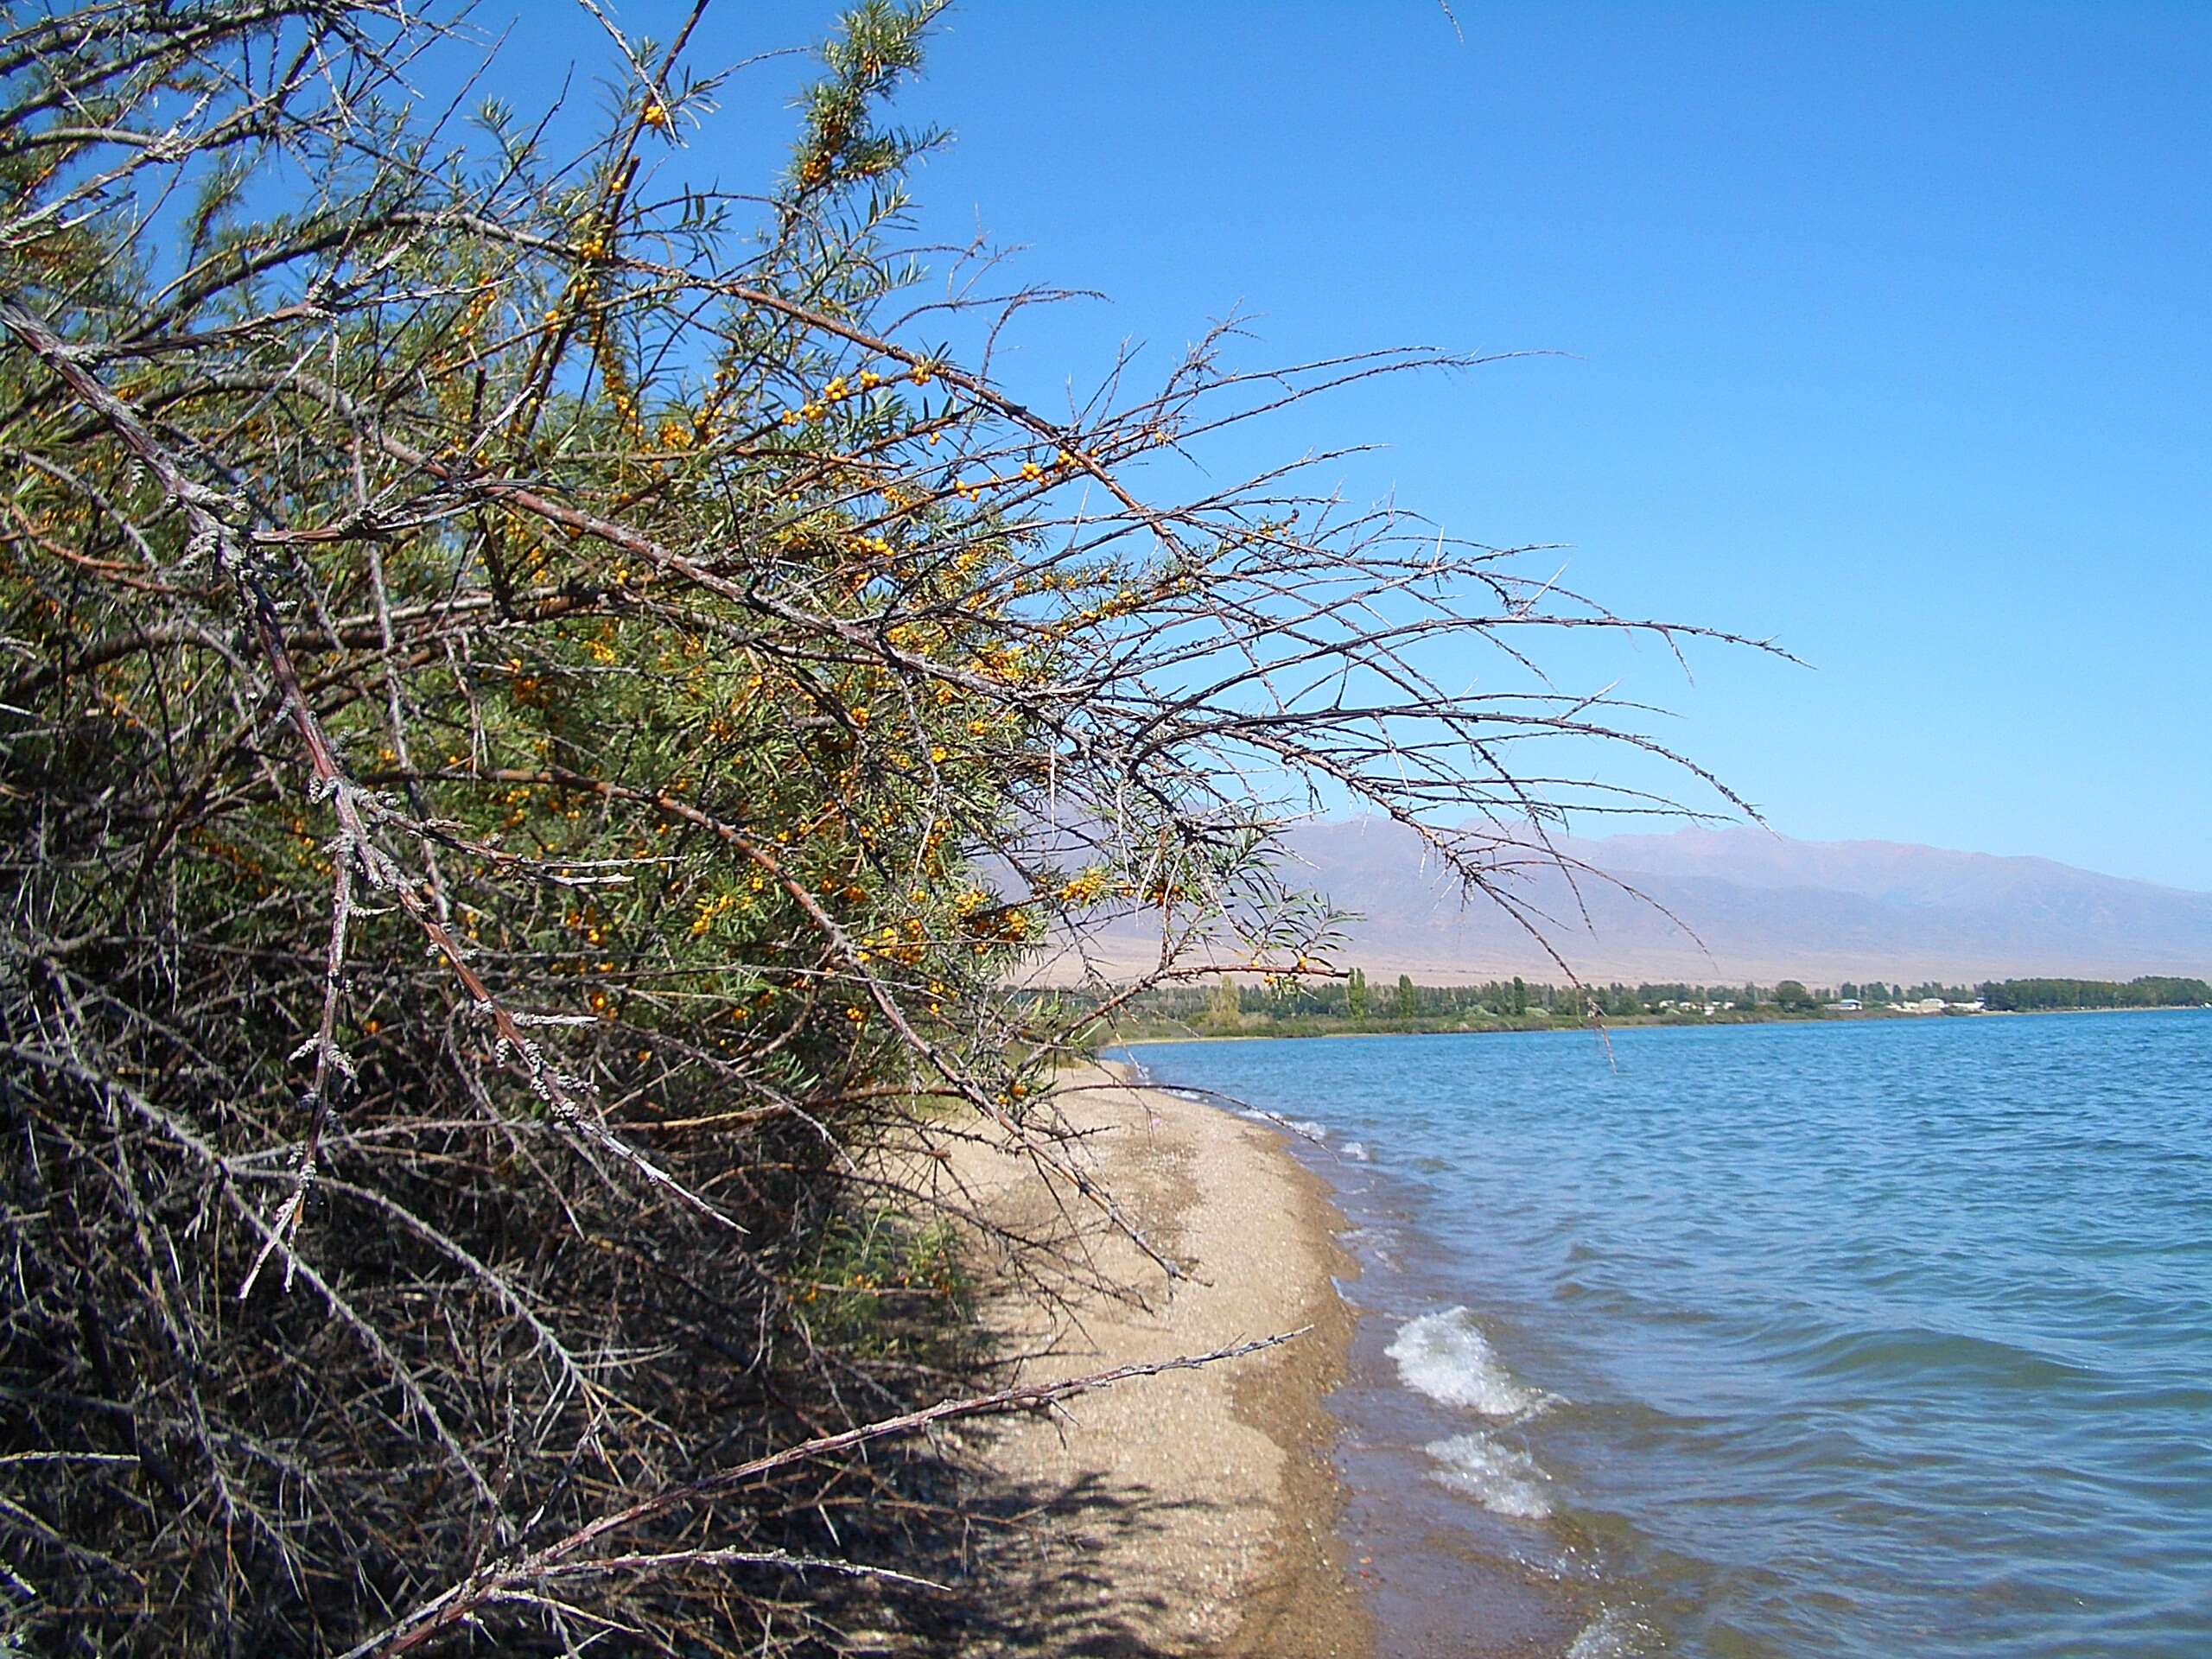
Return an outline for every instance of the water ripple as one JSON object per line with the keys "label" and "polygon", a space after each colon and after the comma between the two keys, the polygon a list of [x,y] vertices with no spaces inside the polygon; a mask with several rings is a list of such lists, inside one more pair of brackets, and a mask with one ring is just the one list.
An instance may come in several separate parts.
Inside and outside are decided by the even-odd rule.
{"label": "water ripple", "polygon": [[1618,1032],[1611,1058],[1580,1033],[1145,1048],[1154,1072],[1326,1123],[1337,1137],[1421,1152],[1373,1166],[1372,1191],[1394,1217],[1390,1257],[1361,1283],[1363,1304],[1392,1322],[1390,1384],[1417,1391],[1440,1425],[1408,1448],[1424,1476],[1559,1541],[1560,1560],[1593,1564],[1606,1598],[1573,1653],[2069,1657],[2212,1654],[2212,1013]]}

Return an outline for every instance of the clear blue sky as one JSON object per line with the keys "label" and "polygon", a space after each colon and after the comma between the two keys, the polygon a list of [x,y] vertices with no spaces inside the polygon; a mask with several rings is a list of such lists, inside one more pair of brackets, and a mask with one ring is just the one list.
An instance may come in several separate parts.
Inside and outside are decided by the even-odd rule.
{"label": "clear blue sky", "polygon": [[[1340,469],[1350,494],[1397,497],[1476,540],[1568,543],[1568,580],[1616,607],[1770,635],[1815,665],[1808,671],[1714,650],[1696,655],[1694,686],[1656,650],[1615,661],[1624,692],[1674,709],[1664,734],[1719,771],[1788,835],[1878,837],[2048,857],[2180,886],[2212,889],[2212,5],[1510,7],[1454,0],[1463,39],[1433,0],[1331,4],[1038,4],[970,0],[938,26],[926,75],[899,113],[957,135],[915,180],[930,230],[1025,245],[1014,270],[1108,296],[1030,321],[1012,371],[1032,386],[1090,378],[1121,339],[1150,341],[1160,365],[1211,318],[1239,308],[1255,318],[1252,364],[1398,343],[1570,353],[1331,400],[1268,435],[1276,448],[1372,440],[1388,449]],[[729,185],[757,186],[790,127],[782,103],[804,66],[787,60],[746,72],[685,163]],[[724,0],[699,37],[702,67],[813,37],[829,9]],[[539,0],[502,65],[542,72],[591,44],[560,0]],[[623,24],[664,35],[683,7],[625,0]]]}

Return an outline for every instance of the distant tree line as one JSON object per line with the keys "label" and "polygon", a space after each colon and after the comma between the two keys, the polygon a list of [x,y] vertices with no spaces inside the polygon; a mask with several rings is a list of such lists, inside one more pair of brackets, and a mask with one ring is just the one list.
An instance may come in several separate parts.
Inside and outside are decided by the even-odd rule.
{"label": "distant tree line", "polygon": [[1986,1006],[1996,1010],[2019,1011],[2075,1008],[2140,1007],[2212,1004],[2212,985],[2199,977],[2141,976],[2126,982],[2054,978],[2031,978],[1988,983],[1981,988]]}
{"label": "distant tree line", "polygon": [[1168,1026],[1214,1033],[1258,1028],[1306,1031],[1527,1027],[1591,1018],[1698,1020],[1819,1014],[1853,1003],[1869,1010],[1931,1003],[2003,1011],[2164,1007],[2212,1003],[2212,984],[2193,977],[2145,976],[2126,982],[2044,977],[1966,984],[1846,982],[1829,988],[1786,978],[1774,984],[1711,985],[1677,982],[1575,986],[1502,979],[1454,985],[1421,985],[1404,973],[1382,989],[1371,986],[1363,969],[1353,968],[1340,981],[1293,977],[1243,981],[1224,976],[1209,984],[1164,986],[1122,1003],[1124,1016],[1141,1030]]}

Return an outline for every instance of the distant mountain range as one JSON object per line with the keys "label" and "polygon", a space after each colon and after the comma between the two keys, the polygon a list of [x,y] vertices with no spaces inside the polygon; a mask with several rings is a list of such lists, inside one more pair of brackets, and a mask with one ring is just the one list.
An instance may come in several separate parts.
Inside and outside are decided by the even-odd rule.
{"label": "distant mountain range", "polygon": [[[1886,842],[1809,842],[1751,827],[1571,840],[1561,849],[1613,879],[1584,876],[1572,887],[1556,872],[1529,865],[1503,881],[1506,891],[1546,917],[1556,947],[1585,980],[1733,982],[1791,976],[1821,985],[1854,981],[1964,982],[2037,975],[2124,979],[2144,974],[2212,975],[2212,895],[2091,873],[2036,857],[2004,857]],[[1431,982],[1518,974],[1558,979],[1558,969],[1519,926],[1480,895],[1465,905],[1409,832],[1382,819],[1301,826],[1290,842],[1309,869],[1294,876],[1359,916],[1342,961],[1375,974],[1408,972]]]}

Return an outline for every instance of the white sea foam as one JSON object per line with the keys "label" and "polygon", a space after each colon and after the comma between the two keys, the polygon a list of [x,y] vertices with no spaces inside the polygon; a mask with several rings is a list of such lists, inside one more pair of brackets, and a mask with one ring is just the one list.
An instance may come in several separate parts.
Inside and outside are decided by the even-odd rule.
{"label": "white sea foam", "polygon": [[1466,1407],[1492,1417],[1516,1419],[1535,1414],[1551,1402],[1553,1397],[1517,1381],[1505,1369],[1466,1307],[1457,1306],[1413,1319],[1402,1326],[1385,1352],[1397,1363],[1400,1376],[1408,1387],[1447,1404]]}
{"label": "white sea foam", "polygon": [[1326,1126],[1311,1120],[1294,1120],[1276,1113],[1252,1108],[1237,1109],[1236,1115],[1254,1122],[1264,1122],[1293,1134],[1315,1141],[1325,1140],[1329,1133]]}
{"label": "white sea foam", "polygon": [[1644,1650],[1643,1639],[1648,1634],[1647,1629],[1619,1607],[1605,1610],[1580,1631],[1568,1649],[1564,1659],[1632,1659]]}
{"label": "white sea foam", "polygon": [[1431,1443],[1424,1448],[1438,1466],[1430,1471],[1430,1479],[1471,1497],[1493,1513],[1539,1521],[1549,1516],[1553,1509],[1547,1491],[1548,1478],[1529,1452],[1501,1445],[1483,1433],[1471,1432]]}
{"label": "white sea foam", "polygon": [[1345,1142],[1341,1149],[1344,1157],[1354,1161],[1367,1162],[1371,1160],[1370,1151],[1363,1142],[1355,1141]]}
{"label": "white sea foam", "polygon": [[1351,1229],[1340,1235],[1341,1242],[1348,1248],[1370,1254],[1376,1263],[1386,1268],[1395,1270],[1398,1265],[1395,1251],[1400,1242],[1396,1230],[1387,1227],[1371,1226]]}

